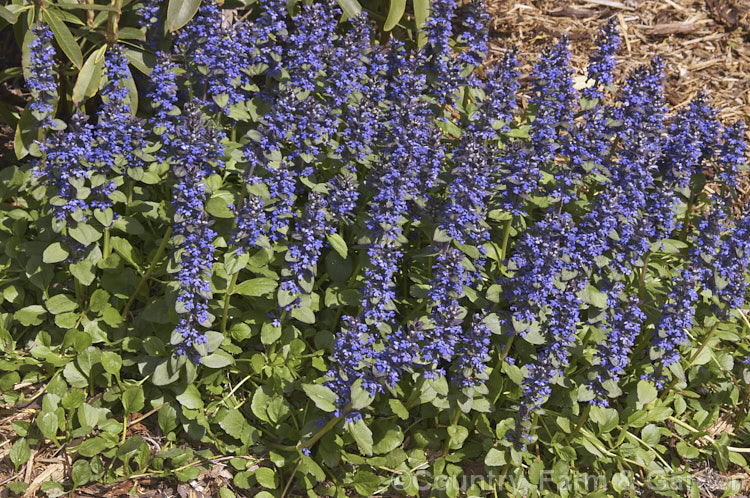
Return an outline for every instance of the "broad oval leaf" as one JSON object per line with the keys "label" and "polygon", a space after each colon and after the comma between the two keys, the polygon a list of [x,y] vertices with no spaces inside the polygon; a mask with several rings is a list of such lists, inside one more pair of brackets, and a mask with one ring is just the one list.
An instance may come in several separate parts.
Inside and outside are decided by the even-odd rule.
{"label": "broad oval leaf", "polygon": [[169,31],[175,31],[182,27],[190,21],[196,13],[200,5],[201,1],[199,0],[170,0],[167,11],[167,19],[166,23]]}

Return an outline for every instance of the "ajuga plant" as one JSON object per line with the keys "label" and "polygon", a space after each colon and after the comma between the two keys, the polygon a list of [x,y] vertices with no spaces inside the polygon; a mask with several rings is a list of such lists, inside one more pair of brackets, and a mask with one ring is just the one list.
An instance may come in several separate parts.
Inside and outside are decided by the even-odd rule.
{"label": "ajuga plant", "polygon": [[[364,496],[389,489],[413,495],[444,478],[442,494],[534,491],[545,468],[554,468],[553,488],[565,496],[569,464],[617,477],[603,486],[618,493],[652,473],[671,476],[682,464],[658,442],[667,436],[688,459],[716,451],[723,464],[745,465],[736,445],[702,435],[724,406],[738,406],[737,434],[743,432],[747,392],[746,290],[750,249],[747,207],[742,204],[740,177],[747,156],[742,123],[722,125],[704,92],[673,113],[664,102],[664,64],[656,58],[616,82],[613,72],[620,42],[615,19],[603,24],[586,73],[576,78],[566,37],[551,43],[532,63],[527,85],[519,83],[521,61],[513,49],[494,62],[487,61],[487,16],[480,1],[436,0],[414,40],[378,37],[366,12],[350,19],[334,2],[259,2],[231,12],[213,0],[204,0],[188,24],[169,33],[164,10],[151,1],[140,6],[143,42],[155,57],[139,60],[141,100],[135,99],[127,43],[112,38],[102,55],[102,88],[69,116],[56,105],[55,48],[43,18],[31,28],[29,79],[35,124],[42,132],[29,166],[7,169],[0,218],[3,276],[0,336],[8,358],[27,358],[3,383],[48,381],[37,423],[43,439],[73,445],[78,459],[96,457],[86,479],[115,479],[149,469],[189,479],[214,453],[186,465],[178,446],[155,453],[120,420],[144,421],[171,444],[189,437],[235,458],[234,487],[278,488],[281,480],[317,496],[350,486]],[[467,485],[460,462],[483,461],[486,468]],[[248,455],[263,462],[256,472],[247,467]],[[73,484],[82,479],[73,464]]]}

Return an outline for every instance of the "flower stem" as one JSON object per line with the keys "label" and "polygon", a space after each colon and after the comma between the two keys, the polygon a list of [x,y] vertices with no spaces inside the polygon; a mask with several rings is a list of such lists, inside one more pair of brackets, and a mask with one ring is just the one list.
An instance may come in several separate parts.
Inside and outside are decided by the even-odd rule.
{"label": "flower stem", "polygon": [[103,240],[102,259],[106,259],[110,256],[111,252],[110,233],[110,228],[105,228],[103,235]]}
{"label": "flower stem", "polygon": [[501,261],[505,261],[507,254],[507,249],[512,222],[513,218],[511,218],[505,221],[503,229],[503,236],[501,250]]}
{"label": "flower stem", "polygon": [[139,282],[134,292],[129,299],[121,314],[122,318],[126,321],[127,315],[138,295],[153,272],[157,264],[160,260],[166,248],[172,232],[172,227],[169,227],[166,231],[160,245],[155,254],[148,269]]}
{"label": "flower stem", "polygon": [[586,404],[581,414],[578,422],[576,426],[567,438],[568,441],[572,441],[578,434],[583,426],[586,422],[590,413],[591,408],[591,404]]}
{"label": "flower stem", "polygon": [[642,301],[645,299],[645,280],[648,266],[651,254],[650,252],[647,252],[643,259],[643,266],[640,277],[639,284],[639,296]]}
{"label": "flower stem", "polygon": [[221,333],[225,335],[228,318],[228,314],[230,298],[234,291],[238,277],[239,271],[233,275],[226,293],[224,303],[222,320],[221,325]]}
{"label": "flower stem", "polygon": [[[700,347],[693,355],[690,359],[685,369],[685,370],[689,369],[708,344],[708,343],[713,336],[717,330],[719,322],[717,322],[711,329],[704,339]],[[660,397],[660,401],[664,401],[671,390],[675,386],[678,381],[678,377],[674,376],[672,380],[662,393]]]}

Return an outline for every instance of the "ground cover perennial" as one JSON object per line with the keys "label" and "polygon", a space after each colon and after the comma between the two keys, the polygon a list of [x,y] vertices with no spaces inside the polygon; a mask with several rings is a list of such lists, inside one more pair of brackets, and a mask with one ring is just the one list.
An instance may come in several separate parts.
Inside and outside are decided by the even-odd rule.
{"label": "ground cover perennial", "polygon": [[[127,225],[162,233],[169,261],[156,279],[140,267],[134,294],[113,294],[113,307],[128,303],[121,318],[134,335],[166,334],[174,350],[161,355],[192,371],[203,362],[208,368],[246,349],[276,353],[276,343],[289,356],[295,347],[320,349],[317,386],[334,397],[332,415],[356,424],[374,396],[393,397],[447,380],[445,393],[434,389],[435,407],[487,412],[505,401],[483,401],[487,383],[515,379],[515,428],[507,437],[521,446],[535,440],[535,417],[551,398],[559,406],[572,359],[585,379],[574,398],[603,407],[617,402],[622,381],[645,378],[662,390],[668,383],[693,330],[704,326],[708,317],[728,320],[745,304],[750,246],[748,208],[738,210],[738,173],[744,166],[743,124],[720,125],[705,93],[671,114],[663,96],[664,65],[658,58],[635,70],[617,90],[613,74],[620,40],[615,19],[603,25],[582,86],[577,85],[566,38],[549,45],[533,63],[529,86],[520,85],[517,52],[508,50],[495,66],[487,62],[487,17],[480,2],[435,1],[422,30],[423,46],[393,37],[377,41],[366,13],[348,20],[334,1],[300,4],[290,16],[286,2],[257,2],[246,16],[230,21],[215,0],[205,0],[193,20],[171,35],[161,31],[164,8],[149,2],[140,12],[156,57],[148,75],[138,78],[148,100],[137,105],[126,45],[114,42],[106,49],[99,103],[67,114],[57,107],[52,32],[41,22],[33,26],[29,85],[36,124],[44,133],[34,165],[39,181],[48,188],[50,223],[66,252],[65,264],[106,261],[114,251],[126,261],[129,254],[116,234]],[[170,305],[153,330],[137,329],[153,298]],[[220,347],[228,336],[240,337],[244,347]],[[709,199],[701,190],[712,181]]]}

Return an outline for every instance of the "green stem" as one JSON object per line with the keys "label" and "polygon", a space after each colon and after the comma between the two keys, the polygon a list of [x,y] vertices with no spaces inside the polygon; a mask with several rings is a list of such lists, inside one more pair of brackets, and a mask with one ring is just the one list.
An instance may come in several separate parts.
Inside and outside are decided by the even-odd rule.
{"label": "green stem", "polygon": [[[461,410],[456,406],[456,412],[451,421],[451,427],[456,427],[461,414]],[[445,441],[442,450],[442,455],[447,455],[450,448],[450,436]]]}
{"label": "green stem", "polygon": [[338,417],[332,419],[319,431],[315,435],[309,439],[303,442],[298,443],[294,448],[300,450],[310,447],[321,438],[328,432],[335,427],[335,426],[344,416],[348,412],[351,407],[351,404],[347,404],[342,411],[342,415]]}
{"label": "green stem", "polygon": [[503,236],[501,250],[501,261],[505,261],[507,254],[507,250],[510,232],[511,227],[513,218],[511,218],[505,221],[503,229]]}
{"label": "green stem", "polygon": [[693,184],[690,189],[690,195],[683,220],[683,227],[679,239],[684,242],[687,238],[688,233],[689,229],[690,216],[693,208],[695,204],[695,198],[697,194],[695,191],[695,185]]}
{"label": "green stem", "polygon": [[591,405],[587,404],[584,409],[580,416],[578,423],[574,429],[566,439],[569,441],[571,441],[577,436],[581,429],[588,419],[589,413],[590,415]]}
{"label": "green stem", "polygon": [[640,275],[639,284],[639,296],[642,301],[645,299],[645,280],[648,266],[651,254],[650,252],[647,252],[643,259],[643,267]]}
{"label": "green stem", "polygon": [[225,335],[228,318],[228,313],[230,301],[230,298],[234,291],[238,277],[239,271],[233,275],[226,293],[224,303],[222,320],[221,325],[221,331],[222,335]]}
{"label": "green stem", "polygon": [[103,236],[103,244],[102,255],[103,259],[107,259],[111,254],[111,244],[110,240],[111,236],[109,228],[105,228]]}
{"label": "green stem", "polygon": [[418,397],[425,382],[425,377],[421,376],[418,381],[413,391],[410,396],[407,400],[404,406],[408,411],[411,406],[416,400]]}
{"label": "green stem", "polygon": [[153,258],[148,269],[139,282],[134,292],[129,299],[121,314],[122,318],[126,321],[127,315],[131,308],[135,300],[150,277],[164,253],[172,232],[172,228],[170,226],[166,231],[160,245]]}
{"label": "green stem", "polygon": [[[685,373],[689,369],[708,344],[708,343],[718,329],[718,321],[711,329],[704,339],[700,347],[693,355],[690,359],[685,369]],[[665,389],[662,393],[660,397],[660,401],[664,401],[671,390],[675,386],[679,379],[675,376],[670,383]]]}

